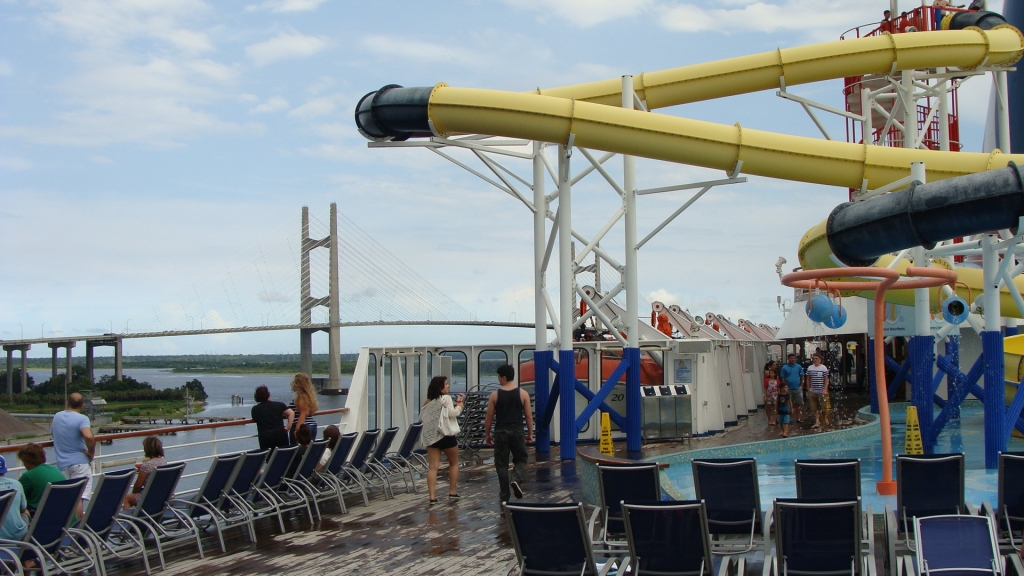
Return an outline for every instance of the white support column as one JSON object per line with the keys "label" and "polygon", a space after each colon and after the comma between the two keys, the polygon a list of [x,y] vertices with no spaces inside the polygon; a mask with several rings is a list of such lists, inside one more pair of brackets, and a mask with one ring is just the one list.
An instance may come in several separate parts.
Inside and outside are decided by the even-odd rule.
{"label": "white support column", "polygon": [[[930,302],[929,289],[925,288],[914,289],[915,299],[915,336],[930,336]],[[926,181],[926,168],[924,162],[913,162],[911,166],[911,178],[925,185]],[[920,246],[913,249],[914,266],[924,267],[929,265],[925,253],[925,248]]]}
{"label": "white support column", "polygon": [[574,280],[574,264],[572,256],[571,211],[570,156],[569,148],[561,146],[559,153],[559,196],[558,223],[559,273],[559,320],[561,335],[559,346],[560,351],[572,351],[573,311],[575,297]]}
{"label": "white support column", "polygon": [[999,286],[998,270],[1000,262],[995,245],[999,240],[998,236],[990,234],[982,235],[984,291],[982,297],[984,312],[984,329],[988,332],[1001,332],[1001,327]]}
{"label": "white support column", "polygon": [[996,118],[997,122],[998,144],[999,149],[1005,153],[1009,154],[1011,150],[1010,129],[1010,114],[1008,105],[1009,101],[1009,96],[1007,86],[1007,72],[1003,71],[994,72],[994,77],[996,93],[997,114]]}
{"label": "white support column", "polygon": [[[905,70],[902,72],[901,93],[901,100],[905,103],[904,120],[904,148],[911,148],[917,140],[918,132],[917,127],[917,105],[914,96],[915,87],[913,82],[914,78],[914,70]],[[894,19],[897,13],[893,13]]]}
{"label": "white support column", "polygon": [[[625,193],[623,201],[625,232],[625,266],[624,281],[626,293],[626,316],[627,338],[628,348],[639,348],[639,322],[638,277],[638,260],[636,212],[635,157],[627,155],[623,155],[623,189]],[[633,76],[622,76],[622,107],[632,110],[634,106]]]}
{"label": "white support column", "polygon": [[[535,339],[537,351],[547,348],[547,314],[544,300],[546,289],[544,260],[546,244],[546,216],[548,205],[545,193],[545,167],[542,156],[544,152],[544,143],[534,141],[533,147],[534,151],[533,168],[534,242],[535,292],[534,298],[535,308]],[[556,233],[553,228],[552,234]]]}
{"label": "white support column", "polygon": [[861,109],[862,115],[865,119],[862,123],[862,140],[865,145],[871,145],[874,143],[873,138],[872,116],[873,118],[872,100],[870,94],[871,91],[868,86],[866,81],[862,77],[860,89]]}
{"label": "white support column", "polygon": [[[938,117],[940,132],[940,150],[945,151],[950,151],[949,128],[949,92],[948,94],[949,83],[949,79],[941,79],[937,81],[944,87],[939,94],[939,108]],[[946,68],[937,68],[937,74],[945,74]]]}

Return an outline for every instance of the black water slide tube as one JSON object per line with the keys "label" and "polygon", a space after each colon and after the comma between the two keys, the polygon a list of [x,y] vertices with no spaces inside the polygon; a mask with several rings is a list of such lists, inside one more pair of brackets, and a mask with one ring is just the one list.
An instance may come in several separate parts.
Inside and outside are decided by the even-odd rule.
{"label": "black water slide tube", "polygon": [[357,105],[355,113],[355,121],[360,132],[370,140],[379,141],[393,140],[400,141],[410,138],[421,138],[433,136],[428,115],[428,104],[433,87],[404,88],[397,85],[388,85],[376,91],[366,94]]}
{"label": "black water slide tube", "polygon": [[989,30],[1001,25],[1007,24],[1007,20],[1000,14],[994,12],[982,11],[977,11],[973,12],[955,12],[950,20],[949,27],[950,30],[961,30],[972,26],[980,28],[983,30]]}
{"label": "black water slide tube", "polygon": [[826,225],[827,240],[835,256],[847,266],[871,266],[881,255],[919,246],[932,247],[939,241],[1008,228],[1015,229],[1024,213],[1024,172],[1012,162],[1009,167],[925,184],[915,182],[910,188],[865,201],[838,205],[830,215]]}

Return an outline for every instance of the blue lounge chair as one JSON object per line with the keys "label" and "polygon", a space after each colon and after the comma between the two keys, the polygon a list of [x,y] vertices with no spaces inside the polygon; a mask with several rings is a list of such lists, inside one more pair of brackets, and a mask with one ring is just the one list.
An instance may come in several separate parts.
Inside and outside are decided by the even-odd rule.
{"label": "blue lounge chair", "polygon": [[428,467],[426,460],[421,455],[414,452],[415,445],[419,440],[423,425],[421,422],[411,425],[398,451],[387,453],[383,463],[386,471],[392,476],[401,475],[406,487],[406,492],[417,492],[414,473],[419,472],[426,475]]}
{"label": "blue lounge chair", "polygon": [[596,564],[591,540],[587,532],[582,503],[549,504],[503,503],[502,507],[508,522],[516,554],[516,562],[521,576],[537,575],[554,576],[602,576],[610,571],[614,563],[609,561],[600,572]]}
{"label": "blue lounge chair", "polygon": [[283,478],[284,484],[290,492],[304,497],[312,506],[318,520],[322,518],[319,509],[319,503],[337,498],[342,511],[346,510],[341,496],[333,485],[326,486],[320,481],[315,469],[323,455],[329,440],[324,439],[311,442],[303,456],[293,476]]}
{"label": "blue lounge chair", "polygon": [[200,558],[204,558],[199,530],[189,515],[172,507],[171,500],[186,465],[183,461],[158,467],[147,476],[144,488],[139,496],[137,505],[122,513],[121,517],[133,522],[145,533],[149,533],[153,536],[161,569],[166,568],[164,550],[195,544]]}
{"label": "blue lounge chair", "polygon": [[[4,548],[0,548],[0,574],[7,576],[22,576],[23,572],[20,557],[11,550]],[[0,491],[0,524],[2,524],[13,505],[17,491],[13,490]]]}
{"label": "blue lounge chair", "polygon": [[106,575],[106,561],[120,561],[141,559],[146,573],[150,574],[151,570],[144,542],[144,535],[136,524],[119,517],[123,504],[136,476],[134,468],[103,474],[96,479],[94,491],[83,514],[83,518],[75,526],[74,531],[85,534],[92,542],[100,574]]}
{"label": "blue lounge chair", "polygon": [[331,486],[337,493],[342,505],[342,514],[347,512],[343,498],[346,493],[356,493],[355,489],[343,483],[338,477],[353,448],[358,437],[358,433],[353,432],[340,436],[324,468],[316,472],[317,479],[321,484]]}
{"label": "blue lounge chair", "polygon": [[964,454],[936,454],[932,455],[898,455],[896,464],[897,480],[897,509],[893,510],[887,506],[885,513],[889,570],[899,570],[897,561],[901,555],[914,551],[913,532],[914,518],[942,515],[965,514],[971,512],[964,501]]}
{"label": "blue lounge chair", "polygon": [[[1001,576],[1006,573],[1004,561],[998,550],[990,517],[982,515],[944,515],[946,516],[920,517],[915,519],[916,560],[917,572],[923,575],[976,576],[984,575]],[[1012,554],[1007,558],[1014,563],[1017,574],[1024,574],[1019,556]],[[915,574],[908,555],[907,574]]]}
{"label": "blue lounge chair", "polygon": [[38,563],[38,569],[45,576],[54,573],[69,573],[99,570],[91,549],[91,540],[83,535],[76,534],[69,530],[72,517],[80,501],[87,480],[84,477],[51,483],[45,488],[38,507],[22,540],[17,541],[0,539],[0,548],[16,549],[21,550],[25,558],[30,558]]}
{"label": "blue lounge chair", "polygon": [[756,463],[753,458],[736,458],[732,459],[695,459],[691,461],[696,498],[705,502],[709,531],[712,537],[712,552],[716,554],[743,554],[752,550],[759,544],[764,546],[766,556],[770,551],[767,530],[771,523],[770,517],[766,518],[761,509]]}
{"label": "blue lounge chair", "polygon": [[370,429],[363,433],[350,460],[344,464],[338,477],[352,491],[361,493],[365,506],[368,506],[368,489],[375,485],[364,472],[368,458],[380,433],[380,429]]}
{"label": "blue lounge chair", "polygon": [[252,509],[257,515],[277,517],[281,532],[285,531],[283,517],[285,513],[297,510],[306,509],[311,525],[313,521],[312,508],[303,494],[292,491],[284,482],[285,475],[298,451],[298,446],[278,447],[274,449],[262,475],[255,485]]}
{"label": "blue lounge chair", "polygon": [[390,449],[398,431],[398,427],[392,427],[384,430],[377,443],[373,453],[367,461],[363,471],[373,483],[373,485],[381,488],[386,499],[395,497],[391,488],[389,476],[385,456]]}
{"label": "blue lounge chair", "polygon": [[[668,574],[680,576],[710,576],[714,574],[705,507],[703,503],[698,501],[656,502],[632,503],[625,501],[621,503],[628,545],[629,556],[622,560],[622,567],[630,566],[632,574]],[[743,575],[745,568],[744,558],[740,557],[736,574]],[[722,570],[723,575],[730,571]]]}
{"label": "blue lounge chair", "polygon": [[204,532],[209,528],[213,528],[222,552],[226,552],[223,531],[232,528],[242,528],[252,543],[256,541],[252,515],[247,508],[234,505],[234,501],[227,497],[227,491],[232,484],[244,457],[243,453],[215,456],[198,492],[190,500],[172,499],[171,504],[188,515],[199,529]]}
{"label": "blue lounge chair", "polygon": [[818,499],[851,500],[861,497],[860,459],[818,459],[816,460],[795,460],[795,469],[797,498],[804,499]]}
{"label": "blue lounge chair", "polygon": [[[642,502],[656,502],[661,500],[659,469],[658,463],[637,463],[629,465],[598,465],[599,506],[592,514],[588,524],[589,533],[595,535],[594,540],[597,545],[608,549],[617,548],[621,550],[627,546],[626,532],[621,505],[621,501]],[[596,531],[596,524],[600,519],[600,529]]]}
{"label": "blue lounge chair", "polygon": [[874,555],[864,544],[865,539],[873,537],[873,533],[865,535],[860,499],[844,500],[799,499],[776,499],[774,505],[774,518],[776,555],[766,555],[762,576],[837,576],[841,575],[860,576],[874,576],[876,571]]}
{"label": "blue lounge chair", "polygon": [[243,454],[242,460],[235,473],[234,479],[226,489],[227,497],[230,501],[222,504],[222,509],[226,509],[231,506],[235,506],[247,510],[250,516],[255,516],[251,503],[254,487],[270,450],[253,450]]}
{"label": "blue lounge chair", "polygon": [[997,508],[993,511],[988,503],[983,504],[982,508],[988,515],[992,517],[997,528],[1000,548],[1020,552],[1024,538],[1024,452],[1004,452],[999,454]]}

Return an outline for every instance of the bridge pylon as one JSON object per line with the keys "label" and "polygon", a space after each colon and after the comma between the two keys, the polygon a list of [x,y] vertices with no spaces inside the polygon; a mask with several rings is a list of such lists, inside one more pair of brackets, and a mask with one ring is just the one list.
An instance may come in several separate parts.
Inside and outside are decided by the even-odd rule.
{"label": "bridge pylon", "polygon": [[[308,326],[312,324],[311,310],[318,306],[327,306],[329,310],[329,324],[328,328],[300,328],[300,371],[310,376],[312,375],[312,337],[315,332],[323,330],[329,333],[329,377],[326,385],[320,392],[324,394],[341,394],[340,355],[340,315],[338,234],[336,202],[330,204],[330,231],[327,237],[319,239],[309,238],[309,214],[307,205],[302,207],[302,237],[300,249],[300,284],[301,296],[299,325]],[[310,262],[310,252],[316,248],[328,247],[330,253],[329,264],[329,292],[327,296],[314,298],[311,293]]]}

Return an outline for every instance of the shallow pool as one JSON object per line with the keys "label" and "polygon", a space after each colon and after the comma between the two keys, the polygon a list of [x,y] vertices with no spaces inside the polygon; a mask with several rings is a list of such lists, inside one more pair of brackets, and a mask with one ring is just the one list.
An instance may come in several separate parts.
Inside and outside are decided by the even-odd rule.
{"label": "shallow pool", "polygon": [[[775,498],[796,496],[796,491],[793,461],[798,459],[845,458],[861,458],[862,490],[864,505],[871,505],[877,510],[888,504],[895,507],[896,496],[880,496],[876,494],[875,482],[881,479],[881,441],[877,433],[851,442],[846,434],[841,433],[828,435],[835,440],[810,448],[785,447],[786,441],[774,441],[704,450],[699,457],[717,457],[713,450],[729,450],[720,457],[743,456],[744,447],[749,447],[749,453],[756,456],[762,507],[766,509]],[[996,504],[997,471],[984,469],[984,443],[983,408],[979,402],[965,402],[959,420],[951,420],[939,436],[936,452],[962,452],[966,454],[965,497],[968,502],[978,505],[985,501]],[[675,498],[695,498],[689,453],[684,452],[658,459],[672,464],[662,475],[672,484],[664,489]],[[894,404],[891,417],[894,453],[902,453],[904,445],[906,405]],[[1008,451],[1024,451],[1024,439],[1012,437],[1008,444]]]}

